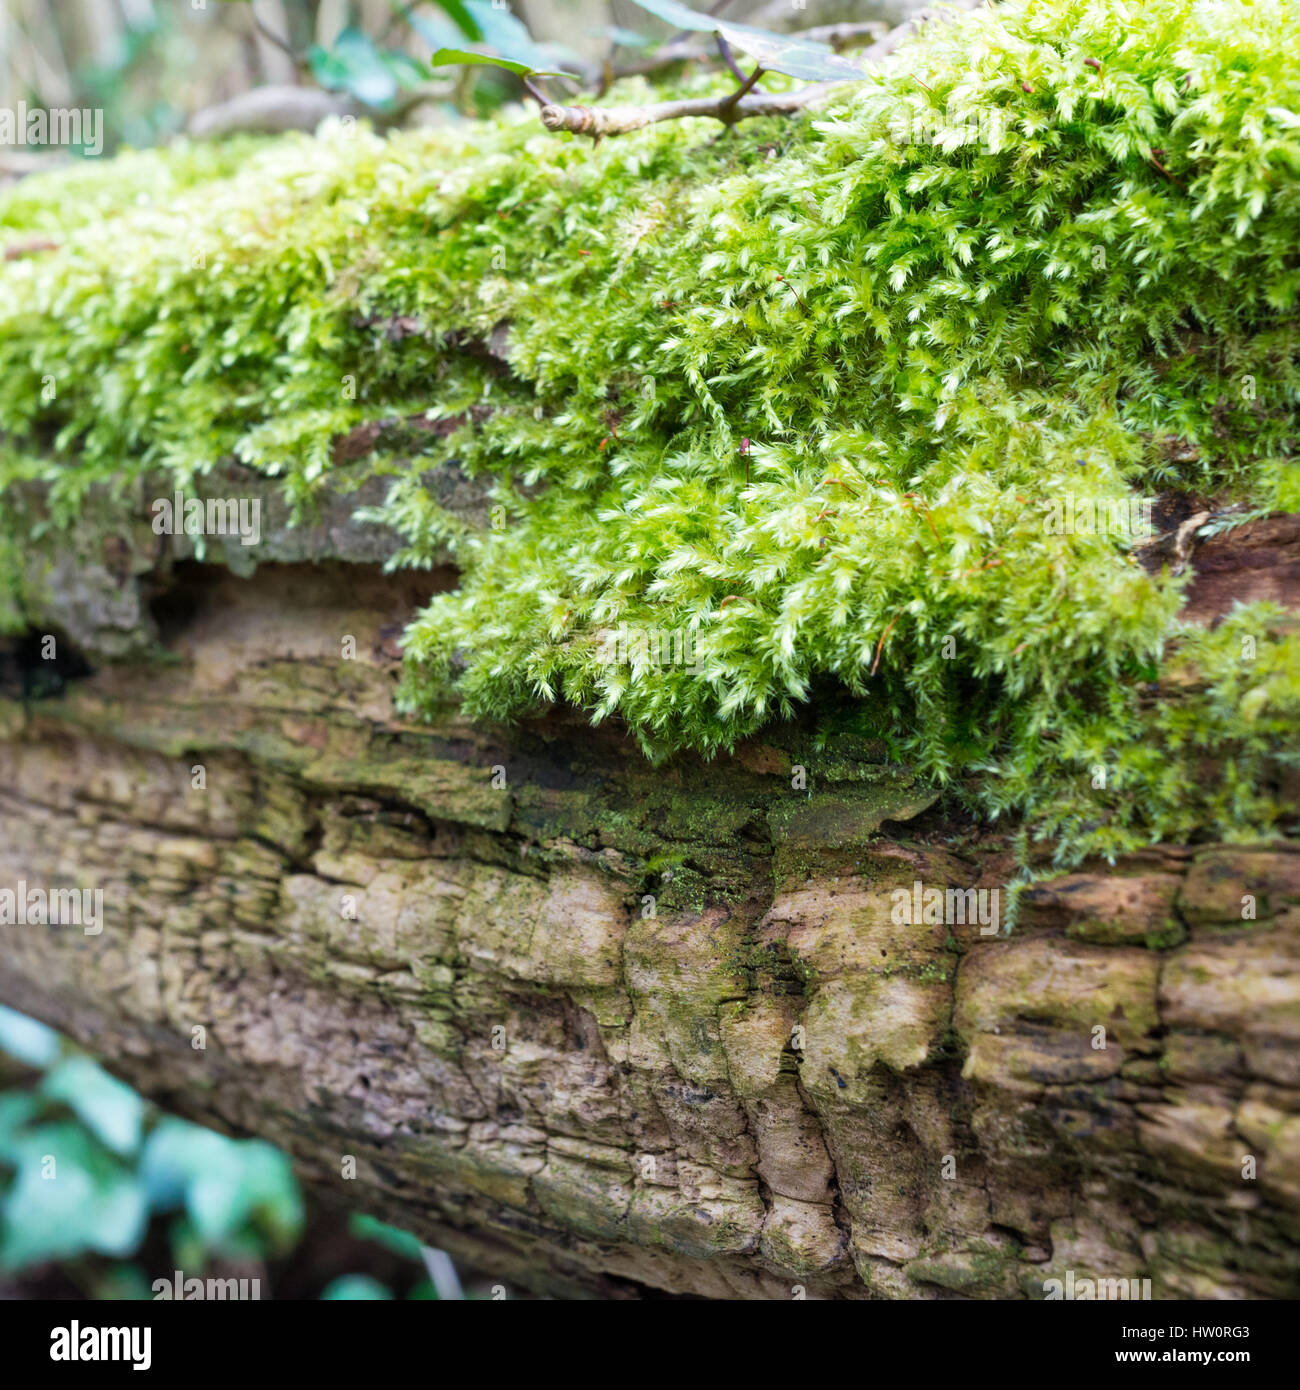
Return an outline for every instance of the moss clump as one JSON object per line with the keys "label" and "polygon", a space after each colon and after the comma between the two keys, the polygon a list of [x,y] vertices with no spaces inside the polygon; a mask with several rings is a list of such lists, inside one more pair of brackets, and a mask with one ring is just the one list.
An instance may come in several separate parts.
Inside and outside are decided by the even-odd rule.
{"label": "moss clump", "polygon": [[[962,778],[985,814],[1023,813],[1071,859],[1164,837],[1273,835],[1295,809],[1270,790],[1277,761],[1295,764],[1300,650],[1273,610],[1249,609],[1211,636],[1179,628],[1180,580],[1142,571],[1124,533],[1057,534],[1049,520],[1067,497],[1103,506],[1165,489],[1232,497],[1257,510],[1300,505],[1294,465],[1300,346],[1300,15],[1286,0],[1025,1],[927,29],[889,71],[806,121],[747,123],[719,141],[699,122],[661,126],[597,147],[540,133],[529,115],[457,131],[380,137],[352,130],[241,151],[236,173],[186,145],[121,166],[118,198],[72,206],[67,178],[24,184],[0,226],[63,226],[61,250],[16,261],[0,272],[1,479],[47,478],[60,516],[73,517],[90,483],[167,469],[179,484],[225,455],[278,476],[303,504],[331,466],[333,439],[370,420],[425,414],[451,423],[415,457],[374,456],[394,482],[381,516],[409,538],[398,563],[429,564],[449,544],[464,572],[460,590],[437,597],[410,630],[406,707],[429,712],[453,690],[475,716],[511,719],[559,699],[626,722],[651,756],[721,749],[816,698],[826,735],[876,739],[933,784]],[[493,484],[493,526],[475,531],[442,512],[421,479],[431,462],[452,459]],[[1163,703],[1148,697],[1175,648],[1196,679]],[[621,629],[661,635],[665,643],[614,662],[608,636]],[[689,637],[695,661],[661,658]]]}

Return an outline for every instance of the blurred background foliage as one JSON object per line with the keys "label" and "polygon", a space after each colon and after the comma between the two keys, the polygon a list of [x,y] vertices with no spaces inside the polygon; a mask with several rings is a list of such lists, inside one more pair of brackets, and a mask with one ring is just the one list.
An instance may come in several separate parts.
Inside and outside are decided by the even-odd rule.
{"label": "blurred background foliage", "polygon": [[[631,0],[258,0],[0,0],[0,107],[90,108],[104,111],[105,150],[153,145],[185,130],[194,114],[265,84],[312,85],[351,96],[378,116],[435,121],[482,113],[523,94],[519,78],[497,68],[431,69],[427,60],[441,47],[494,52],[532,68],[565,67],[589,87],[609,63],[626,68],[672,37],[675,26],[647,11],[662,7]],[[780,32],[848,21],[895,22],[918,7],[915,0],[696,0],[692,7]],[[417,115],[411,94],[425,99]]]}
{"label": "blurred background foliage", "polygon": [[[257,1279],[260,1298],[436,1299],[435,1276],[443,1297],[460,1295],[459,1282],[439,1252],[426,1251],[417,1238],[363,1214],[348,1216],[322,1208],[303,1192],[284,1153],[261,1140],[238,1140],[164,1114],[43,1024],[0,1006],[0,1298],[153,1299],[156,1279],[188,1278]],[[469,1297],[485,1296],[486,1289],[470,1284]]]}

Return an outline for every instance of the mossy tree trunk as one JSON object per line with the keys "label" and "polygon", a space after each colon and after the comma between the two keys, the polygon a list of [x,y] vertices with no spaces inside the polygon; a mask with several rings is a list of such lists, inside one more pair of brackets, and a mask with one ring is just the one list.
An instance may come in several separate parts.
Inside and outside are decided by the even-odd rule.
{"label": "mossy tree trunk", "polygon": [[[1151,1278],[1155,1296],[1293,1296],[1300,1285],[1300,844],[1171,846],[1034,885],[1013,931],[907,918],[915,885],[1002,892],[1017,873],[1009,839],[961,820],[869,745],[815,751],[800,727],[785,728],[714,763],[686,758],[653,770],[618,733],[559,716],[504,732],[449,717],[433,727],[402,724],[390,706],[401,625],[453,572],[386,577],[379,566],[393,538],[351,522],[352,496],[300,531],[272,524],[250,573],[236,543],[196,563],[185,547],[104,506],[69,554],[66,534],[26,557],[35,626],[8,654],[1,769],[0,879],[104,889],[104,930],[8,925],[0,998],[67,1031],[169,1109],[282,1144],[321,1193],[388,1218],[483,1270],[542,1292],[624,1297],[651,1290],[720,1297],[1040,1297],[1050,1278]],[[1203,547],[1191,601],[1207,619],[1244,594],[1298,602],[1296,518],[1278,518]],[[448,505],[470,512],[482,505],[461,478],[434,479]]]}

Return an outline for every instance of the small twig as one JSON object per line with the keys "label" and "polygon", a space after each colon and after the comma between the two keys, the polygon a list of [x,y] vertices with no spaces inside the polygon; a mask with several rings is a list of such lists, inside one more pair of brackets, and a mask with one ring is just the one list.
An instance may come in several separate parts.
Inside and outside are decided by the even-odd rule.
{"label": "small twig", "polygon": [[259,34],[287,55],[298,71],[303,70],[305,63],[305,56],[295,49],[290,42],[268,27],[258,15],[254,7],[250,4],[249,11],[254,25]]}
{"label": "small twig", "polygon": [[1148,162],[1154,166],[1160,174],[1176,187],[1185,192],[1186,190],[1184,186],[1161,161],[1157,156],[1165,154],[1163,150],[1153,148],[1148,158]]}
{"label": "small twig", "polygon": [[539,89],[527,75],[522,77],[523,85],[531,96],[537,101],[542,108],[546,108],[551,104],[548,97]]}
{"label": "small twig", "polygon": [[739,82],[744,82],[745,78],[734,58],[729,44],[722,32],[717,32],[715,36],[718,49],[725,63]]}

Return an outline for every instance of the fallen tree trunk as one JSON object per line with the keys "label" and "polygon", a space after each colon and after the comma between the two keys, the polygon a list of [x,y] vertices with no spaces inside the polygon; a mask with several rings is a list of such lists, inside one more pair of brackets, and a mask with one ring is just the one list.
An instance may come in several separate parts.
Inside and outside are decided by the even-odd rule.
{"label": "fallen tree trunk", "polygon": [[[269,562],[242,579],[104,507],[96,539],[74,557],[31,556],[27,568],[82,658],[57,696],[6,702],[0,880],[103,887],[103,928],[8,926],[0,998],[63,1028],[169,1109],[282,1144],[320,1191],[401,1224],[476,1267],[541,1292],[623,1297],[654,1291],[722,1297],[1041,1297],[1053,1278],[1151,1278],[1156,1297],[1294,1295],[1300,1210],[1300,844],[1170,847],[1034,885],[1012,936],[985,905],[1015,874],[1007,840],[941,814],[931,793],[864,747],[817,755],[788,727],[712,765],[686,759],[656,771],[619,737],[558,717],[507,735],[457,720],[417,729],[392,716],[393,635],[440,578],[381,575],[385,538],[349,522],[351,499],[308,530],[269,529]],[[916,886],[978,891],[956,925],[913,912]],[[96,665],[133,633],[174,653],[171,670]],[[1257,548],[1213,548],[1219,583],[1234,552],[1274,581]],[[130,539],[97,564],[105,535]]]}
{"label": "fallen tree trunk", "polygon": [[546,1293],[784,1298],[1083,1296],[1288,1297],[1300,1289],[1300,695],[1295,218],[1294,12],[1272,0],[1224,7],[1027,2],[930,26],[879,80],[834,99],[815,121],[755,117],[718,142],[677,121],[591,148],[516,122],[381,138],[350,128],[252,149],[203,145],[72,172],[0,209],[17,238],[0,269],[0,591],[2,999],[65,1029],[166,1107],[283,1144],[322,1195],[386,1217],[480,1269]]}

